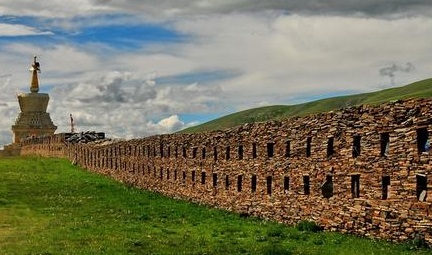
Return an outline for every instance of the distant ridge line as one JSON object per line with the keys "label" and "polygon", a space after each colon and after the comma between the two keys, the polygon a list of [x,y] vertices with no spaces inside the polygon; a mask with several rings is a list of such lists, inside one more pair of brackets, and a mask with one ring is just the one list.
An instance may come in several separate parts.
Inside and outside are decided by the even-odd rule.
{"label": "distant ridge line", "polygon": [[206,132],[220,130],[242,125],[247,123],[251,123],[288,118],[337,110],[348,107],[357,106],[364,104],[369,105],[376,105],[392,101],[403,100],[414,98],[432,98],[432,78],[419,81],[404,86],[385,89],[379,91],[321,99],[296,105],[277,105],[254,108],[230,114],[208,122],[179,131],[179,133],[191,133]]}

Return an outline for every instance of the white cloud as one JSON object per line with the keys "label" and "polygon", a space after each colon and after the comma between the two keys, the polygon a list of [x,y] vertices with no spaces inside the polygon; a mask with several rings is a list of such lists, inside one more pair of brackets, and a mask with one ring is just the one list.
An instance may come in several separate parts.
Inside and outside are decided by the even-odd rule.
{"label": "white cloud", "polygon": [[51,35],[54,33],[47,31],[40,31],[37,29],[28,26],[16,24],[8,24],[0,23],[0,30],[1,32],[0,37],[14,36],[45,35]]}
{"label": "white cloud", "polygon": [[[222,88],[229,96],[229,100],[237,104],[244,100],[247,108],[263,100],[276,103],[288,103],[293,96],[323,93],[335,91],[354,91],[363,92],[377,89],[384,83],[390,82],[379,75],[379,70],[390,63],[404,64],[411,61],[417,68],[418,63],[432,62],[432,58],[429,53],[432,36],[426,32],[432,30],[432,20],[419,17],[394,20],[355,17],[283,15],[263,17],[250,14],[233,14],[227,16],[215,15],[204,18],[184,21],[176,24],[178,30],[193,34],[197,39],[193,43],[182,46],[178,51],[185,58],[207,67],[241,70],[242,75],[221,84]],[[416,69],[413,73],[398,75],[395,79],[397,84],[401,85],[431,75],[425,70]]]}
{"label": "white cloud", "polygon": [[13,103],[3,104],[0,107],[0,115],[2,119],[0,123],[0,147],[1,149],[2,145],[9,144],[12,142],[12,134],[11,127],[14,123],[17,116],[19,110],[18,103],[12,104]]}
{"label": "white cloud", "polygon": [[76,0],[72,3],[66,3],[60,0],[34,1],[22,1],[6,0],[2,0],[0,6],[0,14],[3,15],[31,16],[51,18],[61,18],[84,15],[102,13],[113,11],[113,8],[106,4],[102,5],[91,3],[94,1],[84,0]]}
{"label": "white cloud", "polygon": [[[349,2],[341,0],[322,1],[244,0],[227,0],[129,1],[81,0],[76,4],[65,6],[63,1],[36,1],[30,7],[18,1],[2,1],[0,11],[5,15],[25,15],[51,18],[43,24],[79,30],[81,26],[104,23],[108,18],[101,14],[124,14],[125,18],[115,22],[136,23],[151,19],[185,36],[182,40],[170,44],[149,45],[144,42],[142,48],[127,51],[109,48],[100,37],[98,43],[88,42],[81,44],[60,40],[45,44],[29,43],[2,43],[0,87],[4,93],[0,94],[0,117],[11,122],[17,117],[18,106],[15,96],[16,91],[28,91],[30,73],[28,69],[34,55],[38,55],[42,66],[41,89],[48,89],[51,97],[49,111],[60,132],[69,131],[69,113],[73,113],[78,130],[106,131],[109,135],[128,138],[175,131],[189,125],[178,116],[189,113],[219,113],[270,104],[295,104],[323,94],[327,95],[349,92],[363,92],[375,90],[392,83],[388,76],[379,75],[382,68],[412,64],[416,67],[408,72],[395,72],[392,77],[396,86],[429,77],[432,69],[431,41],[432,21],[427,1],[398,1],[401,7],[396,9],[385,1],[363,1]],[[9,35],[50,33],[36,26],[10,25],[4,27]],[[207,71],[232,74],[225,77],[207,80],[199,74]],[[2,130],[9,130],[12,123],[2,120]],[[175,82],[184,74],[191,76],[187,82]],[[166,78],[170,81],[159,85],[156,80]],[[421,9],[422,16],[412,14]]]}
{"label": "white cloud", "polygon": [[395,3],[390,1],[382,0],[355,1],[337,0],[322,1],[316,0],[311,0],[307,1],[301,0],[269,0],[265,1],[257,0],[173,0],[159,0],[157,1],[145,0],[111,1],[107,0],[77,0],[70,4],[66,4],[60,0],[35,1],[30,3],[26,1],[1,0],[0,14],[5,15],[20,15],[46,17],[50,18],[57,17],[61,18],[86,15],[117,12],[120,13],[133,13],[154,18],[174,18],[180,15],[184,17],[191,15],[203,15],[213,13],[218,13],[227,14],[235,12],[254,12],[268,10],[275,10],[292,13],[299,13],[311,15],[320,14],[357,15],[397,17],[405,15],[417,15],[419,14],[428,15],[432,14],[430,3],[426,0],[399,0]]}
{"label": "white cloud", "polygon": [[152,123],[153,122],[148,123],[148,127],[156,133],[171,133],[175,131],[177,131],[185,127],[185,123],[179,119],[178,115],[172,115],[172,116],[165,118],[161,120],[157,123],[156,124]]}
{"label": "white cloud", "polygon": [[129,138],[146,136],[161,133],[167,133],[174,132],[192,124],[190,123],[183,123],[178,114],[182,113],[210,111],[212,108],[206,104],[217,99],[217,93],[220,93],[218,88],[202,86],[195,84],[184,86],[159,86],[154,80],[150,80],[153,75],[148,75],[143,78],[138,74],[116,71],[92,80],[56,86],[50,93],[51,99],[48,110],[59,128],[58,132],[69,132],[69,113],[73,114],[77,132],[93,130],[107,132],[108,136]]}

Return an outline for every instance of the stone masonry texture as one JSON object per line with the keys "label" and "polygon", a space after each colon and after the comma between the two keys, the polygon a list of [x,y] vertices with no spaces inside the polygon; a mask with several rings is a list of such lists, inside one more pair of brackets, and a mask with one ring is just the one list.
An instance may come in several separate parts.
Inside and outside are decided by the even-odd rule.
{"label": "stone masonry texture", "polygon": [[65,134],[29,140],[21,144],[21,155],[37,154],[44,156],[65,157],[89,170],[110,176],[120,181],[175,198],[187,200],[245,214],[294,225],[301,220],[313,220],[327,230],[354,234],[395,241],[403,241],[420,236],[432,244],[432,196],[429,191],[432,186],[432,169],[429,145],[432,116],[432,99],[417,99],[392,102],[378,106],[367,106],[351,107],[331,112],[277,121],[248,124],[225,130],[205,133],[160,135],[120,142],[106,141],[87,144],[71,144],[64,141]]}

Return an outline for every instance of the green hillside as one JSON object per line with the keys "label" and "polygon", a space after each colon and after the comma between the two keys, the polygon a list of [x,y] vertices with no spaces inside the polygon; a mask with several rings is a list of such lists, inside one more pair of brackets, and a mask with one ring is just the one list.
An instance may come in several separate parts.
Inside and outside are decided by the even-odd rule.
{"label": "green hillside", "polygon": [[387,89],[379,91],[354,95],[334,97],[305,103],[296,105],[276,105],[250,109],[235,113],[180,131],[180,133],[192,133],[218,130],[233,127],[247,123],[260,122],[275,119],[280,119],[317,113],[340,109],[345,107],[366,104],[371,105],[383,103],[400,99],[417,98],[425,98],[432,97],[432,79],[425,80],[416,82],[405,86]]}

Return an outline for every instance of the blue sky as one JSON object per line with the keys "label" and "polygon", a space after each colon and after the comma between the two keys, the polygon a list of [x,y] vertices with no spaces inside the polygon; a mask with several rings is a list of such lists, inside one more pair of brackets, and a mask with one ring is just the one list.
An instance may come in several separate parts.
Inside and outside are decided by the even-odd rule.
{"label": "blue sky", "polygon": [[41,92],[50,94],[49,112],[60,133],[68,131],[69,112],[73,114],[78,131],[94,130],[107,132],[108,136],[130,138],[173,132],[234,112],[255,107],[278,104],[295,104],[332,96],[366,92],[402,85],[430,77],[432,68],[432,6],[426,1],[399,0],[396,4],[382,0],[360,1],[331,0],[327,1],[235,0],[121,1],[83,0],[71,5],[49,0],[35,2],[30,5],[19,1],[2,0],[0,4],[0,89],[0,112],[1,118],[0,146],[12,141],[10,128],[18,114],[17,93],[28,92],[30,75],[28,70],[34,55],[38,56],[42,71],[40,76]]}
{"label": "blue sky", "polygon": [[[75,45],[84,44],[101,44],[118,51],[133,51],[154,44],[179,43],[187,37],[178,33],[163,24],[158,24],[142,22],[125,23],[121,20],[125,18],[134,18],[123,15],[107,15],[99,19],[110,20],[108,24],[91,24],[91,18],[88,25],[86,25],[86,19],[82,18],[78,19],[73,19],[69,22],[83,23],[81,27],[77,28],[64,28],[51,24],[55,22],[51,19],[41,20],[35,17],[21,16],[23,17],[11,16],[0,16],[0,23],[16,26],[20,25],[39,30],[38,33],[34,34],[11,36],[0,36],[1,43],[8,43],[12,42],[44,44],[53,45],[61,43],[67,43]],[[92,17],[96,20],[100,17]]]}

